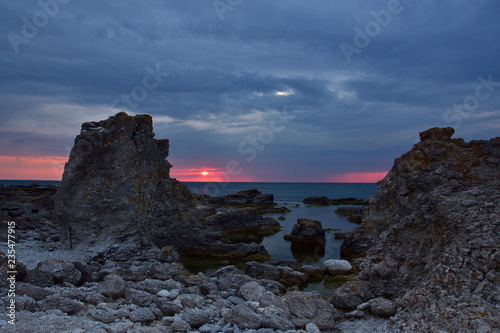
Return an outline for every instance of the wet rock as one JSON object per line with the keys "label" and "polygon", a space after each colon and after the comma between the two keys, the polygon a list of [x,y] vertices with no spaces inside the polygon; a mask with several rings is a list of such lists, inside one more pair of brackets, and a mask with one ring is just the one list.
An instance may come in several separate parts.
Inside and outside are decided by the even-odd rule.
{"label": "wet rock", "polygon": [[263,194],[256,189],[246,190],[240,191],[234,194],[230,194],[223,197],[219,203],[230,205],[274,205],[274,196],[271,194]]}
{"label": "wet rock", "polygon": [[265,218],[261,216],[256,208],[245,207],[245,208],[231,209],[205,218],[205,224],[221,231],[228,233],[243,233],[258,235],[269,235],[275,233],[281,229],[280,223],[271,218]]}
{"label": "wet rock", "polygon": [[290,235],[284,235],[284,239],[293,243],[300,244],[314,245],[319,244],[325,244],[325,231],[322,226],[321,222],[305,218],[299,218],[293,228]]}
{"label": "wet rock", "polygon": [[338,275],[345,274],[352,270],[352,265],[346,260],[328,259],[330,260],[327,260],[323,263],[325,267],[326,273],[330,275]]}

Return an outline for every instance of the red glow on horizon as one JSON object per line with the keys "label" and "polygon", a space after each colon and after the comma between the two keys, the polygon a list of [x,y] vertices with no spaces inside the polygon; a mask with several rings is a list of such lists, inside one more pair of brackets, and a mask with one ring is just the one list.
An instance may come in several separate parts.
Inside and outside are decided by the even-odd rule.
{"label": "red glow on horizon", "polygon": [[[278,179],[254,177],[249,177],[242,174],[231,175],[224,169],[218,168],[200,167],[202,168],[171,169],[171,177],[184,182],[200,182],[217,183],[240,182],[327,182],[336,183],[375,183],[381,180],[386,176],[387,172],[358,172],[338,174],[333,174],[328,176],[308,179]],[[64,166],[68,159],[67,157],[57,156],[44,156],[40,157],[26,156],[0,156],[0,179],[11,180],[53,180],[60,181],[64,170]]]}
{"label": "red glow on horizon", "polygon": [[58,181],[62,179],[62,175],[64,170],[64,166],[68,159],[68,157],[54,156],[44,156],[40,157],[26,156],[0,156],[0,179],[11,180],[53,180]]}
{"label": "red glow on horizon", "polygon": [[326,182],[352,183],[375,183],[383,179],[387,174],[387,172],[355,172],[351,173],[347,173],[339,174],[332,175],[327,177]]}

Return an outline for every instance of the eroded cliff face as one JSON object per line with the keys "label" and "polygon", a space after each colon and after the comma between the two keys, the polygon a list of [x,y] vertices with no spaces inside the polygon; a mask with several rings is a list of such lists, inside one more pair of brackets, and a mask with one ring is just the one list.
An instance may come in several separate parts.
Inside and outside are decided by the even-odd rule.
{"label": "eroded cliff face", "polygon": [[364,214],[362,225],[347,237],[342,247],[343,255],[366,255],[366,260],[358,279],[367,281],[374,293],[398,300],[399,310],[390,327],[395,331],[432,331],[438,329],[449,331],[480,331],[489,332],[499,328],[500,314],[499,308],[500,300],[500,138],[483,141],[465,142],[461,139],[451,139],[453,128],[434,128],[421,133],[421,140],[413,149],[396,160],[392,169],[380,183],[377,190]]}
{"label": "eroded cliff face", "polygon": [[136,257],[142,259],[157,255],[161,246],[174,245],[180,252],[201,253],[217,256],[230,253],[236,257],[244,257],[248,255],[253,258],[268,254],[262,246],[249,244],[245,246],[227,245],[220,242],[224,225],[207,226],[203,219],[216,212],[211,208],[199,205],[187,187],[176,180],[169,177],[170,165],[167,160],[169,145],[168,140],[155,140],[152,125],[152,118],[148,115],[129,116],[125,113],[120,113],[104,121],[83,123],[81,133],[77,136],[64,172],[62,182],[55,197],[55,214],[61,230],[61,242],[65,248],[79,249],[99,253],[106,258],[117,260],[130,260]]}

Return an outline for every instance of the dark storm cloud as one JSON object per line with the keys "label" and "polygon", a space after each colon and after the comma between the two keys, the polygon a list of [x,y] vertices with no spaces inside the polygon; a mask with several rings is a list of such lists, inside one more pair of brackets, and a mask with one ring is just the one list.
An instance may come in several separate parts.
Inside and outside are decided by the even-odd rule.
{"label": "dark storm cloud", "polygon": [[[148,113],[154,115],[156,136],[172,139],[172,159],[194,162],[198,157],[222,165],[228,160],[246,158],[238,152],[238,145],[265,128],[275,113],[285,113],[289,123],[283,132],[278,133],[249,167],[262,173],[270,163],[290,178],[301,176],[309,163],[310,179],[337,172],[387,170],[395,157],[409,149],[420,131],[433,126],[455,126],[458,135],[470,139],[497,136],[500,125],[500,71],[498,42],[500,3],[493,1],[411,1],[407,0],[339,1],[280,1],[246,0],[221,13],[214,6],[214,1],[174,1],[120,2],[50,0],[5,2],[0,5],[0,130],[3,155],[65,155],[82,122],[102,119],[122,110],[134,113]],[[481,78],[487,79],[492,78],[488,96],[461,113],[453,110],[454,105],[472,101]],[[342,43],[358,49],[347,57],[341,47]],[[307,156],[307,162],[297,162],[297,156]],[[278,177],[278,170],[265,177]]]}

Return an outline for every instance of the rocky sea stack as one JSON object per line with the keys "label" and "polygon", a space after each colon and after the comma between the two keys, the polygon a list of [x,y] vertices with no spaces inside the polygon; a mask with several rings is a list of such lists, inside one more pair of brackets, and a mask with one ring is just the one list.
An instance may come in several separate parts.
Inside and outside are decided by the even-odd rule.
{"label": "rocky sea stack", "polygon": [[[84,123],[67,162],[61,184],[55,198],[55,214],[60,227],[62,245],[67,249],[88,251],[107,259],[122,260],[156,258],[162,246],[174,246],[182,253],[216,256],[227,256],[254,259],[264,258],[268,255],[264,248],[258,244],[231,245],[220,242],[226,225],[212,222],[217,218],[210,218],[211,224],[204,220],[215,213],[212,207],[199,204],[188,188],[176,180],[169,177],[170,164],[166,159],[169,152],[169,141],[154,139],[152,120],[150,115],[138,115],[133,117],[120,113],[104,121]],[[266,228],[268,223],[275,225],[276,221],[269,219],[264,220],[256,213],[254,219],[245,221],[241,228]]]}
{"label": "rocky sea stack", "polygon": [[398,300],[398,314],[392,318],[390,328],[396,332],[409,331],[492,332],[500,329],[500,273],[500,138],[483,141],[466,142],[462,139],[450,139],[454,132],[453,128],[433,128],[420,134],[421,140],[412,150],[396,159],[393,167],[388,174],[378,185],[378,190],[371,198],[360,227],[346,237],[342,246],[343,256],[366,255],[366,260],[359,277],[374,294]]}

